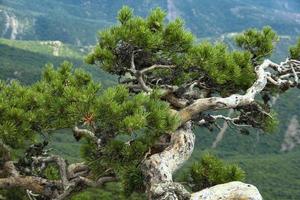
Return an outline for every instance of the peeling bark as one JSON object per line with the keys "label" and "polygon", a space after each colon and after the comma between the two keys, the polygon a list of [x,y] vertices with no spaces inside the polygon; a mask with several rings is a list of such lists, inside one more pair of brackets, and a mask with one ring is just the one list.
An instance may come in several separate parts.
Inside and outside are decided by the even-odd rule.
{"label": "peeling bark", "polygon": [[191,129],[191,123],[187,122],[182,128],[180,128],[171,135],[171,141],[170,146],[160,153],[155,154],[150,156],[143,164],[142,169],[144,175],[147,188],[148,197],[152,200],[165,199],[170,199],[174,200],[181,199],[190,199],[190,194],[182,185],[178,183],[174,183],[172,178],[172,174],[184,164],[189,158],[193,152],[195,140],[195,136]]}

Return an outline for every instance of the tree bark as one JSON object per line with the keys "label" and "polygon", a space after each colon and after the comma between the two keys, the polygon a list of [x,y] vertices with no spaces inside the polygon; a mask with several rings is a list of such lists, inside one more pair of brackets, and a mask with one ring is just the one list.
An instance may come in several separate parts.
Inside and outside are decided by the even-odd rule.
{"label": "tree bark", "polygon": [[59,169],[61,180],[50,180],[43,178],[35,176],[27,176],[23,175],[19,172],[15,166],[13,161],[8,161],[4,163],[0,172],[0,188],[2,189],[21,188],[30,192],[35,195],[39,195],[46,199],[61,200],[65,199],[75,192],[88,187],[101,187],[108,182],[118,181],[118,179],[114,176],[100,177],[97,181],[90,179],[89,174],[90,170],[88,166],[83,163],[75,163],[68,166],[65,160],[61,157],[52,155],[47,157],[33,157],[33,163],[42,163],[46,165],[50,163],[56,163]]}
{"label": "tree bark", "polygon": [[52,197],[53,193],[58,189],[57,186],[61,186],[62,188],[62,184],[58,181],[52,181],[38,177],[30,176],[10,176],[12,177],[4,178],[0,178],[0,188],[2,189],[19,188],[25,188],[33,192],[34,193],[41,194],[47,197]]}
{"label": "tree bark", "polygon": [[192,153],[194,148],[195,140],[195,136],[192,131],[191,122],[188,122],[182,127],[175,131],[171,136],[171,141],[170,145],[165,150],[160,153],[155,154],[150,156],[147,160],[145,160],[142,166],[142,170],[144,175],[147,189],[148,198],[152,200],[158,200],[162,199],[173,200],[179,200],[190,199],[190,194],[181,184],[173,182],[172,175],[179,168],[188,160]]}

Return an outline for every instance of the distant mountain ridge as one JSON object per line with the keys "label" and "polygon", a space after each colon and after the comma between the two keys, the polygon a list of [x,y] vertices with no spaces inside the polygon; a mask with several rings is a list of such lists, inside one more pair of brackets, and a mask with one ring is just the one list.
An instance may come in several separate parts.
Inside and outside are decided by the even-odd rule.
{"label": "distant mountain ridge", "polygon": [[266,0],[262,1],[258,0],[203,0],[199,1],[193,0],[188,0],[184,1],[178,0],[118,0],[114,1],[108,0],[31,0],[0,0],[0,36],[11,39],[42,40],[59,40],[65,43],[69,43],[79,45],[88,45],[96,43],[96,35],[97,31],[113,24],[116,22],[116,12],[124,5],[128,5],[134,8],[136,13],[145,17],[149,10],[156,7],[160,7],[168,12],[167,18],[170,20],[180,17],[184,19],[188,28],[199,37],[218,36],[231,32],[239,32],[250,27],[261,27],[265,25],[271,25],[279,34],[292,36],[299,35],[300,31],[300,2],[297,0]]}
{"label": "distant mountain ridge", "polygon": [[99,69],[87,65],[83,63],[84,57],[89,50],[87,47],[79,47],[68,44],[65,44],[59,41],[32,41],[12,40],[0,38],[0,80],[8,81],[16,79],[26,84],[31,84],[36,81],[40,80],[41,73],[45,65],[51,63],[57,68],[62,62],[67,61],[72,62],[75,67],[82,67],[94,75],[95,80],[101,82],[104,87],[111,85],[115,82],[115,78]]}

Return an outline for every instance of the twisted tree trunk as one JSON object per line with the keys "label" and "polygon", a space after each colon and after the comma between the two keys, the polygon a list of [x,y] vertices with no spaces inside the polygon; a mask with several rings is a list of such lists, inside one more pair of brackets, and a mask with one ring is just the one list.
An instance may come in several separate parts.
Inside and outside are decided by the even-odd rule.
{"label": "twisted tree trunk", "polygon": [[194,148],[195,140],[195,136],[192,130],[191,123],[187,122],[184,126],[175,131],[171,136],[171,143],[163,152],[152,155],[143,163],[142,170],[144,174],[147,188],[148,197],[152,200],[168,199],[177,200],[190,199],[190,194],[181,184],[173,182],[172,175],[179,168],[188,160],[192,153]]}
{"label": "twisted tree trunk", "polygon": [[239,182],[232,182],[215,186],[210,188],[205,189],[199,192],[191,194],[179,183],[173,182],[172,174],[184,164],[189,158],[193,152],[195,141],[195,136],[192,130],[191,123],[189,122],[182,127],[175,131],[171,136],[171,143],[165,150],[160,153],[154,154],[151,156],[143,163],[142,168],[147,188],[148,199],[151,200],[214,200],[218,199],[231,200],[262,200],[262,197],[256,187],[252,185]]}

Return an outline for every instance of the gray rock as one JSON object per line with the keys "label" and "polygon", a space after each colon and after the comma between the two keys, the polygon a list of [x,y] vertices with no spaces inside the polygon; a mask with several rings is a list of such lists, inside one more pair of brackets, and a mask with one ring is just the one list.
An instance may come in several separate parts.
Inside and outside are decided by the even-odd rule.
{"label": "gray rock", "polygon": [[257,188],[255,186],[235,181],[237,182],[232,182],[224,184],[217,185],[210,188],[207,188],[199,192],[195,193],[192,194],[191,200],[261,200],[263,199]]}

